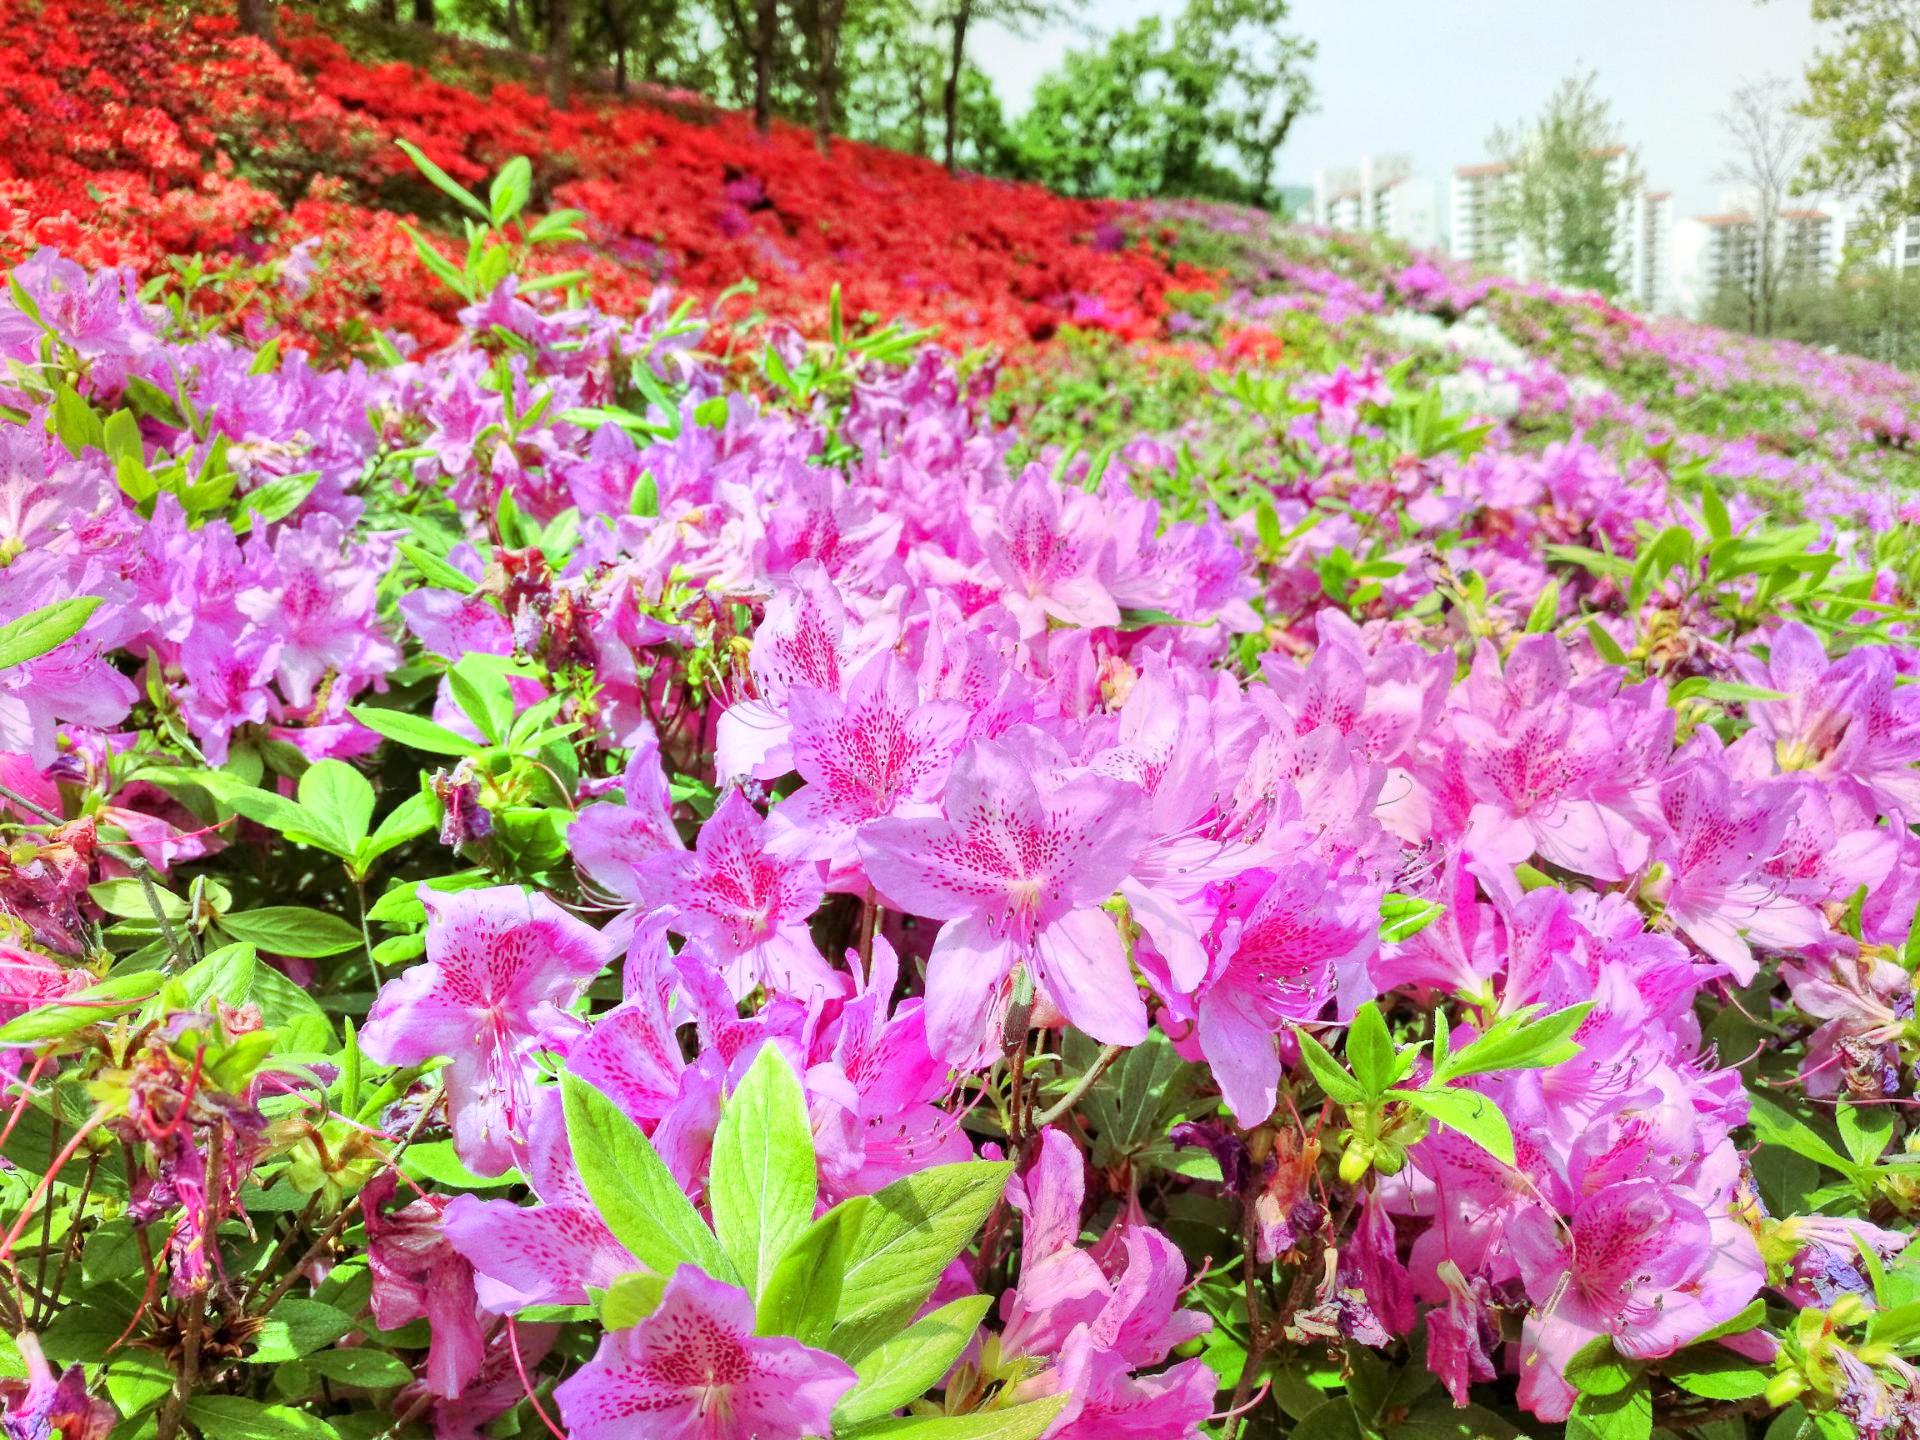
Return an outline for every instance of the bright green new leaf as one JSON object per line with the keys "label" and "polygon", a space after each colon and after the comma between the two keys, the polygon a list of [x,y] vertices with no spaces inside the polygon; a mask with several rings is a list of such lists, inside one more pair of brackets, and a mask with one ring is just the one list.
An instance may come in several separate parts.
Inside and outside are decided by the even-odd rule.
{"label": "bright green new leaf", "polygon": [[605,1094],[568,1073],[561,1079],[567,1134],[583,1183],[610,1231],[645,1267],[666,1278],[682,1263],[690,1263],[729,1284],[740,1280],[727,1254],[666,1167],[643,1132]]}
{"label": "bright green new leaf", "polygon": [[972,1339],[993,1302],[991,1295],[966,1296],[926,1315],[898,1335],[879,1345],[856,1365],[857,1384],[842,1397],[832,1413],[836,1433],[889,1415],[924,1395],[945,1376]]}
{"label": "bright green new leaf", "polygon": [[911,1416],[883,1420],[843,1432],[836,1428],[836,1440],[1039,1440],[1069,1399],[1068,1395],[1055,1395],[1016,1406],[956,1416]]}
{"label": "bright green new leaf", "polygon": [[364,936],[356,926],[335,915],[307,907],[284,905],[266,907],[223,915],[218,922],[220,929],[235,940],[247,943],[266,953],[295,958],[319,958],[341,953],[362,946]]}
{"label": "bright green new leaf", "polygon": [[868,1201],[856,1196],[840,1204],[805,1229],[762,1277],[757,1312],[757,1332],[762,1335],[788,1335],[816,1348],[826,1345],[838,1311],[847,1255],[864,1224]]}
{"label": "bright green new leaf", "polygon": [[1510,1165],[1515,1161],[1514,1140],[1508,1123],[1497,1105],[1489,1098],[1476,1092],[1452,1087],[1436,1087],[1405,1092],[1405,1101],[1434,1120],[1468,1137],[1503,1163]]}
{"label": "bright green new leaf", "polygon": [[446,756],[465,756],[474,754],[481,748],[472,741],[426,718],[405,712],[372,705],[349,706],[349,713],[359,722],[383,737],[414,750]]}
{"label": "bright green new leaf", "polygon": [[880,1342],[898,1333],[932,1293],[946,1267],[970,1242],[1003,1193],[1012,1167],[1009,1163],[976,1161],[936,1166],[898,1180],[872,1196],[866,1220],[848,1258],[837,1322],[829,1349],[856,1362]]}
{"label": "bright green new leaf", "polygon": [[715,1231],[748,1291],[758,1299],[763,1279],[811,1221],[817,1197],[817,1168],[804,1092],[789,1062],[776,1045],[761,1048],[744,1080],[726,1102],[714,1138],[708,1192]]}
{"label": "bright green new leaf", "polygon": [[54,650],[78,633],[94,610],[102,603],[99,596],[77,596],[49,604],[0,626],[0,670],[21,664]]}

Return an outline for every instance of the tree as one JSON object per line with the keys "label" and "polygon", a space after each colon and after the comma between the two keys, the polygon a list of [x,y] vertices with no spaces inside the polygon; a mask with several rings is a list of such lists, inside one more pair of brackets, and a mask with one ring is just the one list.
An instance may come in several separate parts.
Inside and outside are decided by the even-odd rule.
{"label": "tree", "polygon": [[1868,208],[1860,246],[1869,253],[1881,247],[1901,221],[1920,213],[1920,172],[1913,161],[1920,152],[1920,0],[1812,0],[1812,17],[1838,27],[1839,45],[1816,53],[1805,71],[1808,92],[1800,111],[1813,122],[1819,139],[1803,170],[1805,188],[1859,196]]}
{"label": "tree", "polygon": [[1035,26],[1064,20],[1077,12],[1084,0],[949,0],[945,23],[949,36],[947,68],[941,107],[944,121],[943,163],[950,172],[955,168],[960,125],[961,95],[968,37],[977,23],[997,22],[1018,34]]}
{"label": "tree", "polygon": [[1719,173],[1721,179],[1737,185],[1751,197],[1754,231],[1754,262],[1749,273],[1739,277],[1738,289],[1746,301],[1745,329],[1763,335],[1772,333],[1779,291],[1795,258],[1786,242],[1785,206],[1809,152],[1812,136],[1810,121],[1794,109],[1790,86],[1775,77],[1743,84],[1734,92],[1729,109],[1719,118],[1734,148],[1734,157]]}
{"label": "tree", "polygon": [[1312,108],[1314,94],[1307,68],[1318,52],[1315,43],[1282,28],[1289,16],[1288,0],[1191,0],[1176,29],[1176,41],[1194,64],[1221,71],[1211,90],[1215,110],[1229,121],[1219,137],[1236,152],[1251,186],[1250,200],[1264,209],[1272,204],[1271,179],[1275,159],[1295,123]]}
{"label": "tree", "polygon": [[238,18],[243,32],[261,39],[270,45],[276,44],[274,0],[238,0]]}
{"label": "tree", "polygon": [[1037,85],[1032,105],[1014,132],[1023,172],[1069,193],[1132,196],[1180,195],[1267,202],[1274,153],[1313,98],[1305,67],[1314,47],[1282,28],[1290,10],[1286,0],[1190,0],[1169,28],[1153,16],[1117,33],[1099,47],[1073,51]]}
{"label": "tree", "polygon": [[548,0],[547,90],[549,101],[555,109],[565,109],[568,103],[572,68],[573,18],[571,0]]}
{"label": "tree", "polygon": [[1621,143],[1608,104],[1596,94],[1596,76],[1592,73],[1563,80],[1536,121],[1496,131],[1489,142],[1491,151],[1509,168],[1490,210],[1492,221],[1504,233],[1519,239],[1530,261],[1554,282],[1617,294],[1624,285],[1620,270],[1622,213],[1641,183],[1636,154]]}

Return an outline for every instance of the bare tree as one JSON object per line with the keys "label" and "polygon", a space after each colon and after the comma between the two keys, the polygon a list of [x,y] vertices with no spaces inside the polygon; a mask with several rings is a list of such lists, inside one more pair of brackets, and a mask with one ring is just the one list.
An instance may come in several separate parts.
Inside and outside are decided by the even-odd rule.
{"label": "bare tree", "polygon": [[1739,186],[1751,197],[1753,220],[1752,264],[1734,280],[1743,290],[1748,313],[1748,329],[1763,336],[1773,331],[1780,288],[1801,258],[1791,243],[1787,202],[1814,142],[1814,124],[1796,108],[1796,97],[1788,82],[1771,76],[1739,85],[1720,121],[1733,149],[1733,157],[1718,173],[1719,179]]}

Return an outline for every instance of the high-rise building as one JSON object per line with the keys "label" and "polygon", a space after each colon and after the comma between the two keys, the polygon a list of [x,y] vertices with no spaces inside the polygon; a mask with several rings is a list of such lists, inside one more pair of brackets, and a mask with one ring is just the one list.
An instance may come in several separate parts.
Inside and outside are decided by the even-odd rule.
{"label": "high-rise building", "polygon": [[1868,222],[1858,203],[1838,198],[1781,209],[1774,218],[1772,246],[1763,246],[1757,201],[1750,192],[1735,190],[1724,196],[1722,212],[1689,217],[1676,226],[1674,306],[1688,314],[1700,315],[1720,291],[1755,287],[1768,253],[1774,258],[1780,286],[1831,280],[1848,264],[1857,261],[1897,271],[1920,266],[1920,217],[1903,222],[1874,252],[1860,254]]}
{"label": "high-rise building", "polygon": [[1316,171],[1311,217],[1315,224],[1331,229],[1385,234],[1418,248],[1435,249],[1440,243],[1440,214],[1437,188],[1431,180],[1414,174],[1406,156],[1365,156],[1354,167]]}
{"label": "high-rise building", "polygon": [[1493,212],[1511,169],[1504,162],[1488,162],[1457,167],[1452,177],[1450,251],[1457,258],[1482,266],[1501,269],[1517,276],[1524,263],[1517,240],[1500,229]]}
{"label": "high-rise building", "polygon": [[[1499,224],[1496,215],[1499,199],[1512,174],[1511,165],[1498,161],[1457,166],[1452,179],[1451,253],[1457,258],[1521,279],[1555,279],[1544,260]],[[1624,199],[1616,222],[1614,267],[1623,287],[1619,300],[1646,311],[1663,311],[1672,305],[1673,206],[1671,192],[1648,190],[1642,181]],[[1615,179],[1631,161],[1626,148],[1615,146],[1602,152]]]}

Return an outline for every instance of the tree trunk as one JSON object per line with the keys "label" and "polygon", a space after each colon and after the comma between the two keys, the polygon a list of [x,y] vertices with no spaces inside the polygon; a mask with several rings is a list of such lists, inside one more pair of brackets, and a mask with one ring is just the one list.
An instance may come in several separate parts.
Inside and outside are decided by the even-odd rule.
{"label": "tree trunk", "polygon": [[239,0],[238,17],[244,33],[261,39],[270,45],[276,44],[274,17],[274,0]]}
{"label": "tree trunk", "polygon": [[436,13],[435,0],[413,0],[413,16],[415,24],[427,29],[433,29],[436,25]]}
{"label": "tree trunk", "polygon": [[763,135],[770,130],[772,65],[777,18],[777,0],[758,0],[754,35],[753,118],[756,130]]}
{"label": "tree trunk", "polygon": [[550,103],[556,109],[567,109],[570,84],[572,57],[572,17],[570,0],[549,0],[549,41],[547,55],[547,92]]}
{"label": "tree trunk", "polygon": [[948,172],[953,172],[956,166],[959,95],[960,82],[965,56],[965,42],[972,11],[972,0],[956,0],[953,16],[951,49],[943,99],[945,130],[943,146],[943,162]]}
{"label": "tree trunk", "polygon": [[376,13],[379,20],[383,23],[389,25],[398,24],[398,0],[378,0]]}
{"label": "tree trunk", "polygon": [[837,58],[845,0],[818,0],[817,71],[815,79],[815,130],[817,147],[824,153],[829,150],[833,125],[838,78]]}

